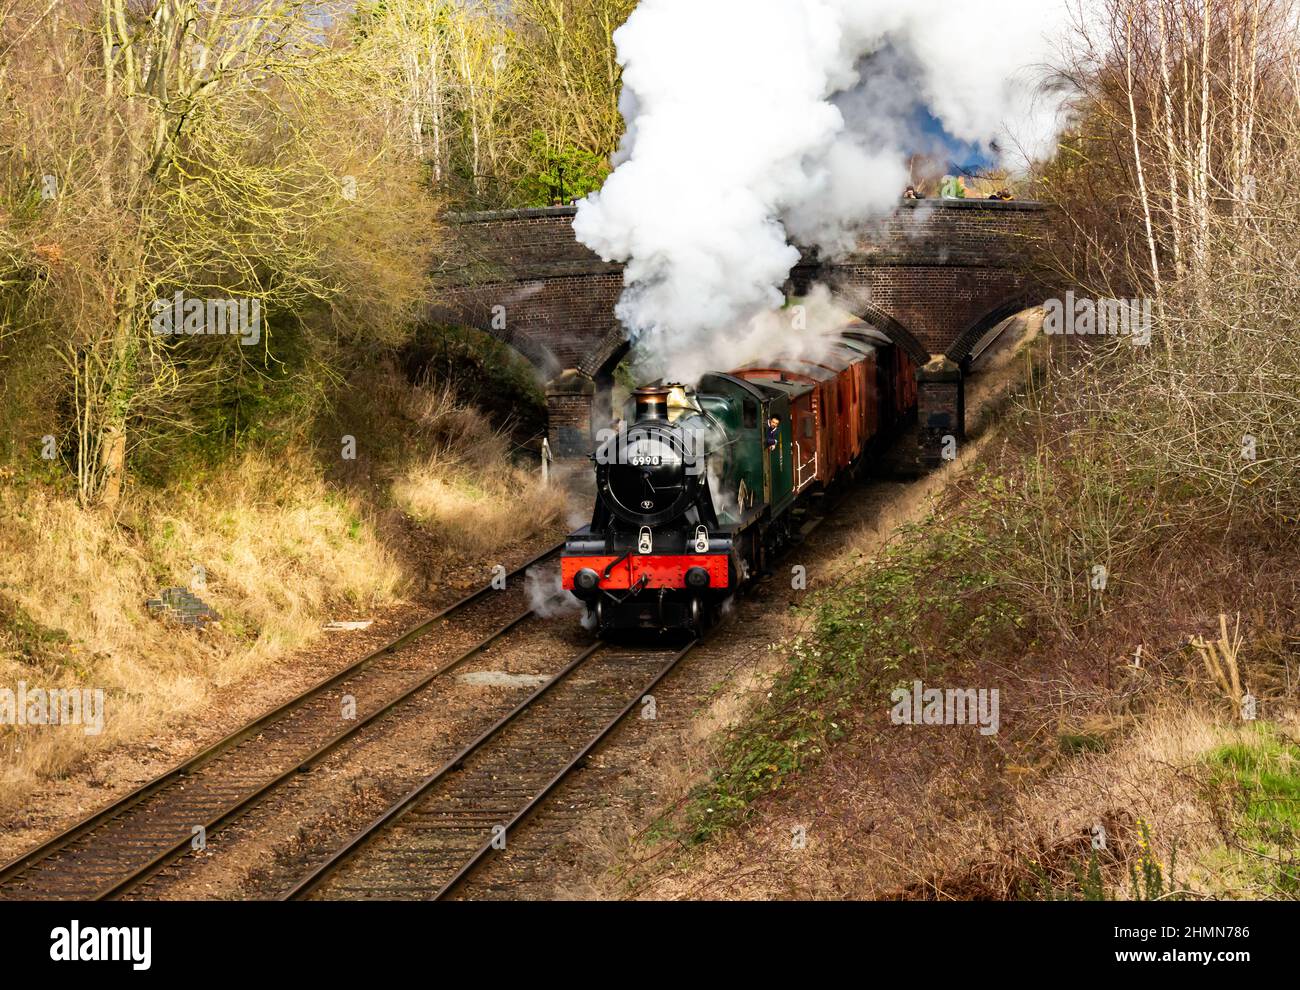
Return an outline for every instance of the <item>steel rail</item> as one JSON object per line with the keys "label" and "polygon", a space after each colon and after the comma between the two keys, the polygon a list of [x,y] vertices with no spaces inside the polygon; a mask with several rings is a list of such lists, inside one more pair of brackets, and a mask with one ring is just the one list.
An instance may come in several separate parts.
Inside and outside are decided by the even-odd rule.
{"label": "steel rail", "polygon": [[[119,816],[221,754],[231,749],[370,665],[379,658],[398,651],[442,620],[470,606],[495,590],[493,584],[489,583],[416,624],[382,646],[234,731],[156,777],[24,853],[0,868],[0,885],[6,883],[95,829]],[[565,545],[561,542],[541,552],[507,573],[507,579],[523,574],[529,567],[557,553]]]}
{"label": "steel rail", "polygon": [[[579,752],[576,756],[549,781],[504,827],[503,834],[508,835],[511,829],[522,822],[561,782],[567,778],[640,702],[643,697],[657,686],[660,682],[701,640],[693,639],[674,655],[617,715],[608,722]],[[466,880],[497,848],[489,838],[475,853],[434,895],[433,900],[441,900]]]}
{"label": "steel rail", "polygon": [[450,773],[495,737],[521,714],[595,654],[609,646],[603,642],[597,642],[586,648],[546,682],[485,730],[432,773],[368,824],[328,859],[281,896],[280,900],[298,900],[304,897],[326,880],[357,852],[388,826],[401,818]]}
{"label": "steel rail", "polygon": [[[535,614],[531,608],[514,617],[454,659],[433,670],[387,701],[380,707],[330,739],[300,761],[250,792],[203,825],[206,834],[219,830],[292,777],[309,770],[327,755],[376,720],[385,715],[424,689],[435,680],[476,655]],[[191,845],[191,837],[182,837],[172,846],[136,870],[97,892],[91,899],[100,900],[113,898],[133,888],[185,854]]]}

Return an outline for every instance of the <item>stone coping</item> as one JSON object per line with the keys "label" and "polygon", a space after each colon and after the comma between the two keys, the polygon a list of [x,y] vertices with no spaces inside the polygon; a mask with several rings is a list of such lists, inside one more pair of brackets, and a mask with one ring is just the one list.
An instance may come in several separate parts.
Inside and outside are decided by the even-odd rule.
{"label": "stone coping", "polygon": [[[938,197],[915,200],[899,199],[899,208],[912,209],[927,207],[962,210],[984,210],[1022,212],[1043,212],[1051,209],[1051,205],[1040,201],[1018,200],[1006,201],[974,198],[960,199],[944,199]],[[458,224],[481,223],[508,220],[521,220],[576,216],[577,207],[573,205],[536,208],[527,208],[487,211],[449,212],[443,216],[446,221]]]}

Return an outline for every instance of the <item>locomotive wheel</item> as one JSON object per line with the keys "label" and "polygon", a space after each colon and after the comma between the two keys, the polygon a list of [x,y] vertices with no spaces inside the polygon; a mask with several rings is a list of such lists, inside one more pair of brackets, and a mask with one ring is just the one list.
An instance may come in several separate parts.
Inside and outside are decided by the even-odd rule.
{"label": "locomotive wheel", "polygon": [[691,600],[691,614],[690,627],[692,632],[701,637],[704,631],[705,611],[699,597],[693,597]]}

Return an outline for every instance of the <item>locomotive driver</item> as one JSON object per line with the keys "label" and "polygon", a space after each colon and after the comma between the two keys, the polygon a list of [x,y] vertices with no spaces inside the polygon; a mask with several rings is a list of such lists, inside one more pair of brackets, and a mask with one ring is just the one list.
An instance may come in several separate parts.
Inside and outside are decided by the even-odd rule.
{"label": "locomotive driver", "polygon": [[766,449],[770,451],[776,449],[779,441],[780,425],[780,421],[779,417],[773,416],[769,419],[766,437]]}

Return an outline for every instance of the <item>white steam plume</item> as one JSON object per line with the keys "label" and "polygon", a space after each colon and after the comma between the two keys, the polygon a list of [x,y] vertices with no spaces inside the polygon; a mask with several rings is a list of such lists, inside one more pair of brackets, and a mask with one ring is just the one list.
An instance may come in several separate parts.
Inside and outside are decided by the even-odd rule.
{"label": "white steam plume", "polygon": [[[582,611],[584,606],[563,587],[560,569],[556,563],[549,565],[535,565],[527,570],[525,578],[525,592],[528,605],[540,618],[547,619],[570,613]],[[590,519],[583,519],[584,524]]]}
{"label": "white steam plume", "polygon": [[1040,92],[1034,71],[1046,62],[1067,21],[1064,0],[906,0],[643,0],[614,38],[624,70],[621,106],[628,128],[604,188],[581,202],[574,225],[578,238],[606,259],[626,261],[625,290],[616,312],[635,341],[644,372],[690,382],[708,368],[732,367],[752,357],[751,330],[763,338],[783,300],[780,288],[800,255],[790,239],[831,252],[844,248],[854,225],[892,209],[907,183],[909,154],[929,150],[915,127],[918,109],[928,110],[955,140],[984,145],[996,142],[1010,167],[1049,149],[1058,127],[1059,103]]}

